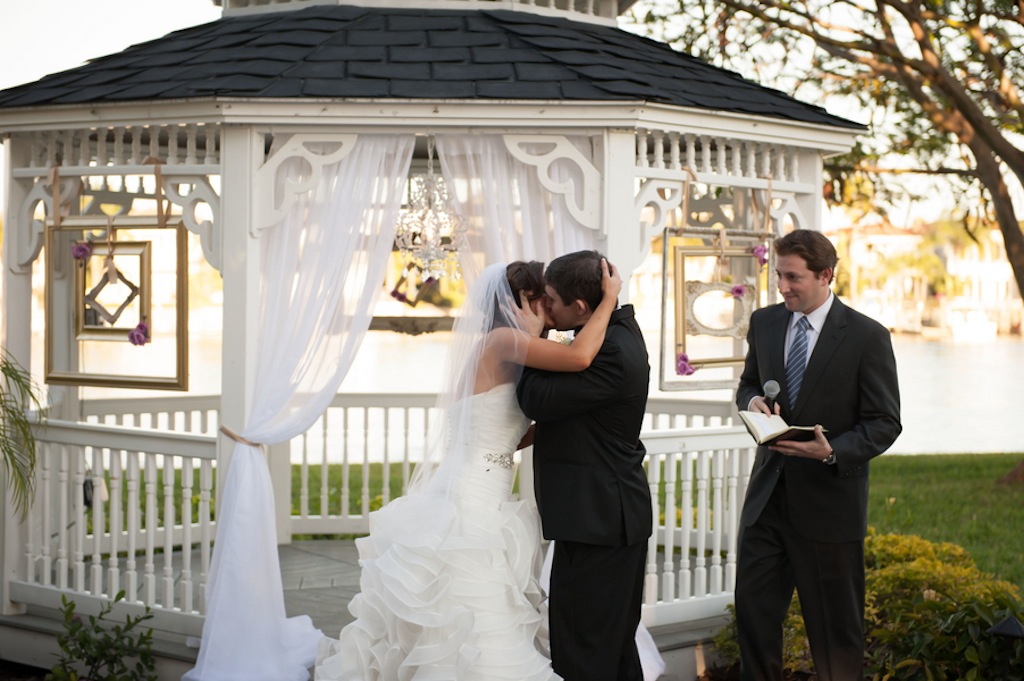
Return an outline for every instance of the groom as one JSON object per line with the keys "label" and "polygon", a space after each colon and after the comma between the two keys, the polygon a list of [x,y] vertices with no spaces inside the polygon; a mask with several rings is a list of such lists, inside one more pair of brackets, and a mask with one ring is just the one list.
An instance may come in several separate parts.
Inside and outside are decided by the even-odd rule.
{"label": "groom", "polygon": [[[640,617],[647,540],[652,530],[651,498],[643,463],[645,448],[639,439],[648,393],[649,374],[648,353],[631,304],[613,312],[602,348],[588,369],[577,373],[556,373],[526,368],[516,390],[522,411],[537,423],[534,439],[534,486],[545,538],[555,541],[549,600],[550,635],[553,670],[567,681],[641,681],[642,671],[634,638]],[[544,274],[548,321],[558,330],[579,329],[602,300],[600,253],[582,250],[553,259]]]}

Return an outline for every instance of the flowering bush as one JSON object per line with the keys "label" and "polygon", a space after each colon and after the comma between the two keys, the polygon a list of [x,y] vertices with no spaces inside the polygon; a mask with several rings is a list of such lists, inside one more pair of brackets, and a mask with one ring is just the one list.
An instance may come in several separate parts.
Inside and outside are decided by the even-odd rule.
{"label": "flowering bush", "polygon": [[[866,588],[865,628],[866,638],[865,678],[890,681],[915,681],[919,679],[1024,681],[1024,639],[1001,636],[989,630],[1011,617],[1024,621],[1024,607],[1017,586],[980,572],[962,547],[947,543],[931,543],[919,537],[895,534],[871,535],[865,541]],[[802,678],[813,669],[798,600],[795,596],[784,625],[783,666],[788,678]],[[707,678],[732,679],[739,656],[734,618],[716,635],[715,644],[721,667]]]}

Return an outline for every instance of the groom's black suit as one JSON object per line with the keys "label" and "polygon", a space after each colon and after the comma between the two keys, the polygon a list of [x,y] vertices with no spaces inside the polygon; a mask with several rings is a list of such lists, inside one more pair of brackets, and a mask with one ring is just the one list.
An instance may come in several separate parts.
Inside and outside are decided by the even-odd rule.
{"label": "groom's black suit", "polygon": [[762,445],[757,451],[741,515],[736,600],[742,674],[744,681],[781,679],[782,623],[795,586],[798,591],[818,677],[824,680],[862,679],[864,578],[863,539],[866,534],[869,461],[892,445],[901,430],[897,372],[889,334],[885,328],[834,298],[802,378],[795,408],[789,409],[784,362],[785,344],[792,314],[782,303],[754,312],[750,321],[747,357],[736,394],[737,407],[746,409],[753,398],[763,394],[763,384],[773,379],[782,383],[781,415],[788,423],[803,425],[821,424],[835,456],[834,466],[808,458],[787,457]]}
{"label": "groom's black suit", "polygon": [[646,346],[629,304],[613,312],[603,346],[589,368],[574,374],[525,369],[516,391],[522,411],[537,423],[534,442],[534,487],[545,538],[556,540],[550,599],[552,658],[554,670],[568,681],[625,681],[642,678],[634,638],[639,619],[646,544],[652,530],[651,496],[642,463],[646,452],[639,436],[646,407],[650,374]]}

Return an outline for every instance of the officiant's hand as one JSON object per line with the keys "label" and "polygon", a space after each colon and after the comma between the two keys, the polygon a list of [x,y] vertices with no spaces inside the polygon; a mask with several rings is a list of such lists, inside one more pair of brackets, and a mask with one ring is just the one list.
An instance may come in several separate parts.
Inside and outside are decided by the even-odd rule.
{"label": "officiant's hand", "polygon": [[774,407],[774,411],[771,410],[765,397],[761,396],[755,396],[750,402],[748,409],[750,411],[755,411],[767,415],[780,414],[781,408],[779,403],[775,402]]}
{"label": "officiant's hand", "polygon": [[832,452],[832,447],[825,436],[821,424],[816,424],[814,430],[814,439],[808,441],[780,440],[769,448],[788,456],[792,456],[820,461],[827,459]]}

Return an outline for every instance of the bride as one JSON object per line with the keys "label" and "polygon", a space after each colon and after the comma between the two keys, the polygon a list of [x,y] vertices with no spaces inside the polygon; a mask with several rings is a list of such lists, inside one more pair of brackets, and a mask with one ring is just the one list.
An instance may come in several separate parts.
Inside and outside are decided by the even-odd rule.
{"label": "bride", "polygon": [[588,367],[600,348],[623,282],[602,260],[602,301],[570,346],[540,338],[545,323],[542,263],[521,261],[487,267],[473,287],[461,317],[456,322],[446,368],[446,384],[438,403],[440,432],[432,437],[422,464],[416,467],[407,493],[370,516],[370,535],[356,540],[361,566],[360,592],[348,606],[356,620],[342,629],[339,640],[323,640],[314,676],[317,680],[404,681],[415,679],[448,679],[462,681],[557,680],[548,660],[546,624],[538,578],[542,561],[540,527],[535,506],[513,496],[513,453],[527,444],[529,421],[518,408],[514,388],[524,365],[552,371],[577,371]]}

